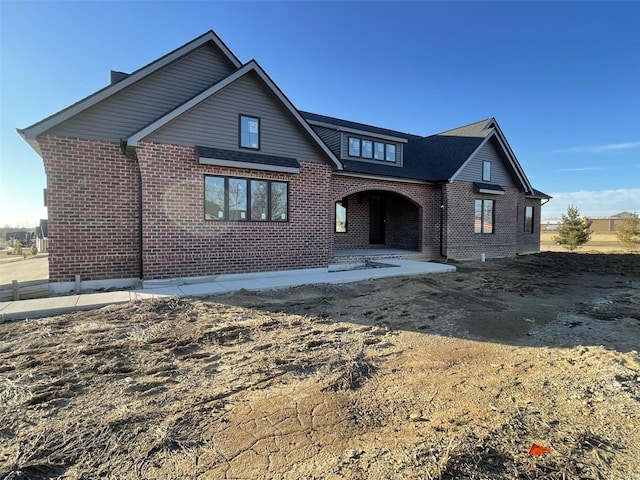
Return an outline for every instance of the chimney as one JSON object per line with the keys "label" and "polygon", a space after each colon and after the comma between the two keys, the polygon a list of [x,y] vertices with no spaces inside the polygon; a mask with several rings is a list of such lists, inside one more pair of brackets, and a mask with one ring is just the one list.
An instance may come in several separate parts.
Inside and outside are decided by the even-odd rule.
{"label": "chimney", "polygon": [[128,77],[129,75],[128,73],[117,71],[111,70],[110,73],[110,84],[114,84]]}

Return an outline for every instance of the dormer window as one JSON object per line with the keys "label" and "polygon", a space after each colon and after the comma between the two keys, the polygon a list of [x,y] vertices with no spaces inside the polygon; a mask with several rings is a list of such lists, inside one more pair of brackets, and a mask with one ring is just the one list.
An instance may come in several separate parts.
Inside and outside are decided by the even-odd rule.
{"label": "dormer window", "polygon": [[364,140],[363,138],[362,143],[362,157],[370,159],[373,158],[373,142],[369,140]]}
{"label": "dormer window", "polygon": [[395,162],[396,160],[396,146],[393,144],[386,144],[386,147],[385,160],[391,162]]}
{"label": "dormer window", "polygon": [[252,117],[243,115],[240,115],[240,147],[258,150],[260,149],[260,119],[256,117]]}
{"label": "dormer window", "polygon": [[349,137],[349,156],[356,157],[360,157],[361,147],[359,138],[351,137]]}
{"label": "dormer window", "polygon": [[348,156],[371,160],[375,160],[391,162],[396,162],[396,154],[397,148],[395,144],[388,143],[355,137],[349,136],[348,139]]}
{"label": "dormer window", "polygon": [[483,161],[483,167],[482,180],[487,182],[491,181],[491,162],[489,161]]}

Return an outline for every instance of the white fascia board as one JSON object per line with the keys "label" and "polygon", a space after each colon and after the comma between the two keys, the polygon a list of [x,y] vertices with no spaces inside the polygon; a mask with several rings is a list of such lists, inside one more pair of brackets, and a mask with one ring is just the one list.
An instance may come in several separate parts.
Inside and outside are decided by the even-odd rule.
{"label": "white fascia board", "polygon": [[309,124],[322,127],[329,128],[337,131],[372,137],[395,142],[400,143],[408,143],[408,140],[406,138],[398,137],[376,133],[364,130],[356,129],[351,128],[333,124],[311,120],[307,120]]}
{"label": "white fascia board", "polygon": [[475,150],[452,176],[448,181],[453,182],[469,163],[480,150],[489,140],[494,134],[494,131],[485,137],[485,138]]}
{"label": "white fascia board", "polygon": [[479,190],[478,188],[478,193],[490,194],[497,195],[504,195],[505,193],[504,191],[489,189],[484,189],[480,188]]}
{"label": "white fascia board", "polygon": [[136,147],[139,141],[197,105],[227,86],[252,69],[248,64],[238,70],[188,101],[184,103],[149,125],[131,135],[127,140],[127,146],[132,147]]}
{"label": "white fascia board", "polygon": [[134,72],[121,81],[106,87],[93,94],[37,123],[20,131],[25,140],[34,139],[39,135],[87,109],[105,99],[126,88],[145,77],[163,68],[184,55],[210,41],[214,42],[219,49],[223,52],[236,68],[242,66],[240,62],[212,30],[142,68]]}
{"label": "white fascia board", "polygon": [[252,65],[255,71],[260,77],[269,87],[272,91],[281,101],[290,112],[315,141],[318,145],[331,160],[334,164],[337,170],[343,170],[343,165],[324,142],[310,126],[290,101],[270,78],[255,60],[251,60],[247,65]]}
{"label": "white fascia board", "polygon": [[435,183],[423,180],[403,178],[397,177],[393,177],[371,174],[356,173],[352,172],[344,171],[339,172],[334,172],[333,175],[340,176],[359,178],[375,180],[379,180],[403,183],[416,184],[431,185]]}
{"label": "white fascia board", "polygon": [[298,174],[301,168],[293,167],[279,166],[273,165],[249,162],[220,159],[204,157],[199,157],[199,163],[201,164],[219,166],[234,168],[238,168],[256,170]]}

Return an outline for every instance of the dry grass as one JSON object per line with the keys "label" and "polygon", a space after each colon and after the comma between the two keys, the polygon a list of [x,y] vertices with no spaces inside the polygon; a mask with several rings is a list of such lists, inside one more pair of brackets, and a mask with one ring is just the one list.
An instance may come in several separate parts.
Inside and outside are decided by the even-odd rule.
{"label": "dry grass", "polygon": [[[627,253],[625,249],[619,243],[615,232],[595,232],[592,236],[589,242],[577,250],[578,253]],[[558,232],[550,231],[548,232],[541,232],[541,238],[540,245],[541,251],[562,252],[567,252],[565,248],[556,244],[554,238]]]}

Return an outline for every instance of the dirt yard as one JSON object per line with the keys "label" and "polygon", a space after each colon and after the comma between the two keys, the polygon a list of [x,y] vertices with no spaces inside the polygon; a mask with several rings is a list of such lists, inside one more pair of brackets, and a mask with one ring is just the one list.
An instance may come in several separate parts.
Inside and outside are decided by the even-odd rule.
{"label": "dirt yard", "polygon": [[[459,263],[454,274],[378,280],[345,285],[318,285],[264,293],[245,292],[206,299],[171,299],[108,307],[94,311],[0,325],[0,478],[248,479],[640,479],[640,255],[542,254],[480,263]],[[551,450],[539,456],[528,453],[534,443]]]}

